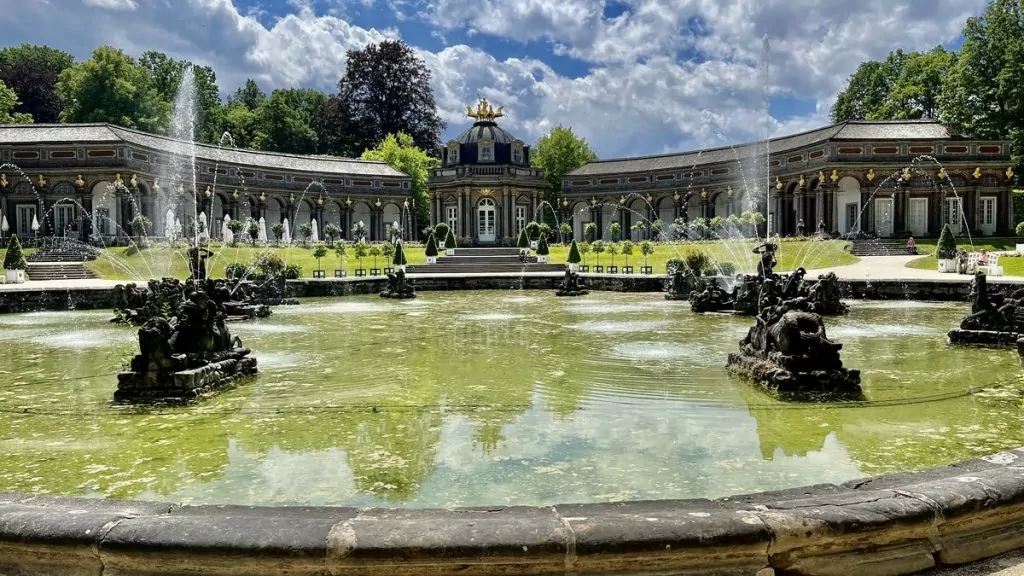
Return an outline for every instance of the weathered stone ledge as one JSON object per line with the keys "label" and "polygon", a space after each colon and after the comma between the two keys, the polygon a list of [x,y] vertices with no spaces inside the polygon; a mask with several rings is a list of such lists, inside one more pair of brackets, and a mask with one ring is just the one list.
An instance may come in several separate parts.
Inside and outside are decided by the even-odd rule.
{"label": "weathered stone ledge", "polygon": [[[878,300],[968,301],[970,276],[951,275],[950,279],[848,279],[839,281],[844,298]],[[115,301],[113,288],[92,286],[33,289],[30,283],[17,286],[17,290],[0,289],[0,313],[104,309],[112,308]],[[498,290],[556,290],[565,274],[556,273],[506,274],[469,274],[461,275],[443,274],[409,275],[417,291]],[[291,280],[287,282],[288,296],[298,298],[321,297],[379,293],[386,285],[386,277]],[[644,292],[663,292],[670,277],[666,275],[637,275],[581,274],[585,284],[592,291]],[[1024,278],[994,278],[988,281],[993,286],[1022,285]]]}
{"label": "weathered stone ledge", "polygon": [[439,510],[370,509],[308,507],[180,506],[168,503],[60,498],[0,492],[0,574],[94,575],[221,574],[367,574],[371,575],[510,574],[629,574],[746,575],[779,573],[815,576],[910,574],[942,564],[959,564],[994,556],[1024,545],[1024,451],[1020,449],[937,469],[712,500],[676,500]]}

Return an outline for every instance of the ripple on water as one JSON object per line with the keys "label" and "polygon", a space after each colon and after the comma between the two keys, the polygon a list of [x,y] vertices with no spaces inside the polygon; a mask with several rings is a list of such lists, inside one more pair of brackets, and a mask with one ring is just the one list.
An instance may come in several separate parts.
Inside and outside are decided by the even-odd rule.
{"label": "ripple on water", "polygon": [[324,313],[335,314],[376,313],[388,312],[393,308],[387,304],[367,302],[351,301],[349,302],[338,302],[327,304],[292,306],[284,306],[275,308],[275,314],[281,314],[285,315],[296,314],[320,314]]}
{"label": "ripple on water", "polygon": [[501,298],[501,301],[506,303],[521,304],[535,302],[540,299],[536,297],[518,296],[514,297]]}
{"label": "ripple on water", "polygon": [[854,323],[831,328],[827,328],[827,334],[830,339],[843,338],[856,338],[902,336],[930,336],[939,334],[938,330],[927,326],[888,324],[864,324]]}
{"label": "ripple on water", "polygon": [[857,301],[843,300],[852,307],[864,309],[937,309],[948,308],[963,305],[945,302],[930,302],[906,300],[865,301]]}
{"label": "ripple on water", "polygon": [[260,370],[269,370],[299,366],[303,359],[300,355],[296,354],[277,352],[259,352],[258,361]]}
{"label": "ripple on water", "polygon": [[256,322],[245,322],[231,323],[230,328],[231,332],[242,334],[248,333],[253,334],[272,334],[301,333],[308,332],[310,327],[302,325],[281,324],[269,322],[258,321]]}
{"label": "ripple on water", "polygon": [[612,356],[623,359],[644,361],[661,360],[711,361],[716,364],[720,364],[721,360],[709,352],[705,347],[694,343],[678,343],[647,341],[629,342],[615,345],[610,350]]}
{"label": "ripple on water", "polygon": [[27,326],[39,326],[65,324],[70,320],[74,320],[78,319],[87,320],[93,319],[97,317],[102,317],[109,318],[112,314],[108,311],[93,311],[87,312],[65,311],[59,312],[35,312],[22,314],[8,315],[0,315],[0,325]]}
{"label": "ripple on water", "polygon": [[507,313],[482,313],[480,314],[474,314],[468,315],[461,317],[465,320],[470,321],[495,322],[507,322],[524,317],[522,315]]}
{"label": "ripple on water", "polygon": [[621,333],[660,329],[665,327],[669,324],[667,320],[614,321],[610,320],[602,321],[590,321],[579,323],[569,326],[569,328],[588,332],[611,333]]}
{"label": "ripple on water", "polygon": [[29,339],[33,343],[53,348],[67,348],[71,349],[100,348],[118,344],[134,342],[136,338],[136,333],[127,331],[93,330],[91,331],[74,331],[40,335],[34,336]]}
{"label": "ripple on water", "polygon": [[655,307],[636,304],[617,304],[603,303],[599,301],[583,301],[570,303],[568,310],[573,313],[590,314],[613,314],[636,313],[645,313],[657,311]]}

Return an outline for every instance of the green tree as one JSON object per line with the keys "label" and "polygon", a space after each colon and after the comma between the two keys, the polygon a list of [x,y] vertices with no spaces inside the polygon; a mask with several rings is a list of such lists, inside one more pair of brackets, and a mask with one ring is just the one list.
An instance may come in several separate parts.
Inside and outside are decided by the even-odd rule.
{"label": "green tree", "polygon": [[438,160],[430,156],[418,146],[410,135],[400,132],[396,134],[389,134],[374,148],[366,150],[361,155],[361,159],[381,161],[410,176],[412,181],[411,186],[417,218],[415,229],[422,229],[429,221],[429,198],[427,184],[430,171],[439,165]]}
{"label": "green tree", "polygon": [[266,98],[266,94],[255,80],[250,78],[230,96],[228,98],[227,105],[232,106],[239,106],[251,111],[255,111]]}
{"label": "green tree", "polygon": [[177,96],[179,87],[186,73],[190,70],[193,77],[196,95],[196,136],[200,141],[218,143],[222,133],[224,115],[215,73],[210,66],[198,66],[189,61],[173,59],[164,53],[150,50],[142,54],[139,60],[139,66],[149,71],[153,83],[153,87],[164,102],[172,109]]}
{"label": "green tree", "polygon": [[297,154],[312,154],[318,152],[318,137],[316,132],[311,126],[312,116],[319,113],[314,111],[326,100],[326,96],[314,90],[302,90],[282,89],[273,91],[270,97],[261,102],[253,114],[254,128],[252,146],[261,150]]}
{"label": "green tree", "polygon": [[579,264],[581,260],[581,256],[579,248],[576,241],[572,239],[569,249],[567,257],[567,263],[572,264]]}
{"label": "green tree", "polygon": [[445,123],[439,117],[430,83],[431,71],[413,49],[400,40],[388,40],[375,44],[371,44],[360,50],[350,50],[347,55],[346,70],[338,85],[338,94],[330,99],[323,121],[334,138],[328,146],[332,153],[350,156],[377,145],[390,134],[404,133],[409,135],[417,147],[433,155],[439,155]]}
{"label": "green tree", "polygon": [[546,236],[542,235],[538,242],[537,254],[541,256],[545,256],[549,255],[549,245]]}
{"label": "green tree", "polygon": [[965,39],[955,63],[944,80],[939,112],[943,119],[970,137],[985,139],[1010,138],[1013,142],[1013,153],[1020,169],[1020,156],[1024,151],[1024,8],[1019,0],[992,0],[982,16],[968,18],[963,33]]}
{"label": "green tree", "polygon": [[530,243],[525,226],[520,232],[517,242],[517,247],[521,249],[525,249],[530,247]]}
{"label": "green tree", "polygon": [[138,65],[135,60],[120,50],[109,46],[101,46],[96,48],[89,59],[66,69],[60,74],[56,89],[64,105],[59,118],[65,122],[108,122],[118,125],[162,134],[169,125],[170,105],[162,99],[154,86],[149,70]]}
{"label": "green tree", "polygon": [[327,247],[322,243],[317,243],[314,248],[312,253],[313,257],[317,259],[317,269],[322,270],[321,260],[327,253]]}
{"label": "green tree", "polygon": [[585,139],[575,135],[572,129],[558,125],[548,134],[541,137],[530,151],[530,158],[531,166],[542,171],[547,184],[545,191],[545,199],[553,206],[557,206],[561,193],[563,181],[566,175],[587,163],[598,158]]}
{"label": "green tree", "polygon": [[17,234],[13,234],[8,242],[7,249],[4,260],[4,270],[25,270],[27,267],[27,262],[24,256],[21,244]]}
{"label": "green tree", "polygon": [[892,120],[923,119],[938,119],[943,79],[950,71],[956,62],[956,53],[948,51],[940,45],[925,53],[912,52],[905,60],[899,74],[886,99],[876,116],[881,119]]}
{"label": "green tree", "polygon": [[404,252],[403,243],[399,241],[394,246],[394,253],[393,257],[392,262],[394,266],[403,266],[407,264],[407,259]]}
{"label": "green tree", "polygon": [[12,109],[14,113],[27,114],[37,123],[57,123],[63,105],[55,89],[60,74],[75,63],[74,57],[69,53],[46,46],[23,44],[0,49],[0,81],[15,92],[19,104]]}
{"label": "green tree", "polygon": [[831,118],[833,122],[870,119],[884,104],[895,78],[890,63],[872,60],[862,63],[855,72],[848,80],[847,87],[837,95],[837,99],[831,110]]}
{"label": "green tree", "polygon": [[430,257],[437,257],[438,255],[437,241],[436,240],[434,234],[430,234],[427,241],[425,251],[425,256]]}
{"label": "green tree", "polygon": [[32,116],[26,113],[16,112],[20,103],[16,92],[7,86],[0,80],[0,124],[20,124],[33,122]]}
{"label": "green tree", "polygon": [[956,257],[957,247],[956,240],[947,222],[942,229],[936,247],[935,255],[937,259],[944,260],[954,259]]}

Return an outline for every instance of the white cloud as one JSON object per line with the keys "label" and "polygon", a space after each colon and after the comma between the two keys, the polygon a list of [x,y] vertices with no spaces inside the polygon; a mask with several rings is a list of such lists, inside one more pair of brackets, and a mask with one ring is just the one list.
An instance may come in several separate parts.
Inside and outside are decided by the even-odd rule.
{"label": "white cloud", "polygon": [[[453,134],[466,125],[464,108],[479,94],[506,106],[505,126],[528,141],[562,122],[589,140],[601,156],[656,153],[684,146],[713,146],[761,136],[767,130],[775,134],[809,129],[827,122],[828,108],[847,78],[865,58],[883,58],[892,48],[924,49],[956,39],[967,15],[981,12],[987,0],[623,0],[613,3],[626,9],[612,19],[603,15],[609,0],[387,0],[333,0],[327,13],[317,12],[311,0],[288,0],[289,15],[270,20],[265,1],[260,9],[241,13],[231,0],[86,0],[68,5],[69,0],[0,0],[0,18],[11,42],[47,43],[84,57],[96,45],[109,42],[135,54],[151,48],[214,67],[225,92],[252,76],[267,88],[298,85],[332,89],[344,71],[345,51],[400,34],[394,29],[365,29],[346,20],[348,12],[389,5],[405,19],[422,10],[422,19],[407,25],[428,27],[433,36],[444,38],[458,32],[499,37],[512,42],[546,42],[558,53],[586,61],[590,72],[579,78],[564,77],[543,61],[521,58],[498,59],[478,47],[458,44],[422,54],[432,69],[436,99]],[[765,117],[760,74],[761,36],[771,37],[771,93],[814,102],[813,112],[781,120]],[[136,6],[128,17],[121,7]]]}

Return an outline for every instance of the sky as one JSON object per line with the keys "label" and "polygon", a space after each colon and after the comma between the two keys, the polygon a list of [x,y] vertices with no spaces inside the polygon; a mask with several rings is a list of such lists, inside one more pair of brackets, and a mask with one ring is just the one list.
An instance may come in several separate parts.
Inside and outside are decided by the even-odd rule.
{"label": "sky", "polygon": [[312,87],[333,92],[345,69],[345,51],[388,38],[399,38],[414,47],[430,68],[435,99],[448,128],[443,139],[452,139],[471,124],[464,111],[481,96],[505,109],[501,125],[529,144],[561,123],[586,139],[601,158],[656,154],[721,146],[826,126],[834,97],[863,60],[884,58],[892,49],[926,50],[936,45],[958,47],[965,18],[983,12],[986,0],[0,0],[0,23],[6,44],[37,43],[64,49],[82,60],[98,45],[111,44],[137,56],[149,48],[214,68],[223,93],[231,92],[251,76],[266,90],[282,87]]}

